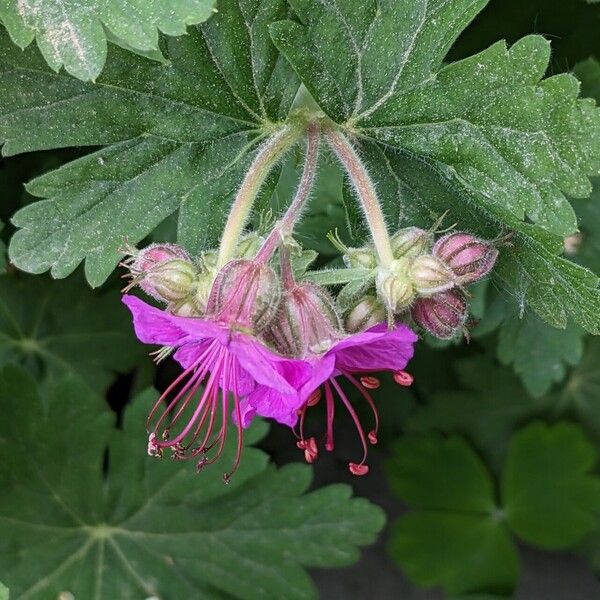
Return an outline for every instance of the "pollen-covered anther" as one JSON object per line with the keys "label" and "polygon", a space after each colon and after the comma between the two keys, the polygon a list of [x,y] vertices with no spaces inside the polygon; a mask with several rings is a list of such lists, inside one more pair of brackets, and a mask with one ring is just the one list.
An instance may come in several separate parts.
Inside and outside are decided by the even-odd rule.
{"label": "pollen-covered anther", "polygon": [[405,371],[401,370],[394,373],[393,376],[394,381],[399,385],[406,387],[408,387],[412,385],[414,378],[411,374]]}
{"label": "pollen-covered anther", "polygon": [[314,437],[309,438],[301,440],[297,442],[298,448],[304,451],[304,456],[307,463],[313,463],[317,459],[318,455],[318,448]]}
{"label": "pollen-covered anther", "polygon": [[371,376],[363,376],[359,378],[362,386],[368,389],[377,389],[380,387],[381,383],[379,379],[375,377]]}
{"label": "pollen-covered anther", "polygon": [[369,471],[368,465],[364,464],[358,464],[351,462],[347,464],[350,472],[350,473],[356,476],[362,476],[366,475]]}
{"label": "pollen-covered anther", "polygon": [[162,458],[163,452],[161,448],[157,445],[156,441],[156,437],[154,433],[150,433],[148,441],[147,452],[149,456],[157,458]]}

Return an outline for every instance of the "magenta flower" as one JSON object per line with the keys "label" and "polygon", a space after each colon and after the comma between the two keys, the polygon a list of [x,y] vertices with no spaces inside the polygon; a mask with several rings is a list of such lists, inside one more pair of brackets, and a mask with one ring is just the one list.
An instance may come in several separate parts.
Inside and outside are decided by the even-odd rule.
{"label": "magenta flower", "polygon": [[[402,385],[409,385],[413,378],[402,372],[413,355],[417,335],[405,325],[398,325],[390,331],[385,324],[379,324],[366,331],[345,337],[320,356],[309,357],[313,369],[311,377],[299,386],[299,398],[281,394],[273,387],[267,391],[260,385],[243,401],[241,407],[243,424],[256,414],[275,419],[290,426],[295,426],[300,417],[300,428],[298,447],[304,450],[306,461],[313,462],[319,452],[314,438],[305,439],[303,429],[304,416],[307,408],[317,403],[321,396],[321,385],[325,394],[327,424],[326,428],[325,449],[330,452],[334,449],[333,424],[335,410],[334,395],[338,396],[354,421],[363,449],[363,457],[359,463],[349,462],[349,471],[355,475],[365,475],[368,471],[367,461],[368,443],[377,444],[378,412],[368,390],[379,386],[379,381],[370,374],[387,370],[396,374],[395,380]],[[355,410],[338,381],[342,377],[355,386],[373,410],[375,425],[366,436]],[[299,374],[296,381],[301,381],[305,374]]]}
{"label": "magenta flower", "polygon": [[273,354],[244,327],[221,321],[200,318],[180,317],[151,306],[134,296],[127,295],[122,298],[132,313],[137,337],[145,343],[172,347],[176,349],[174,357],[184,368],[183,373],[169,386],[156,403],[148,418],[148,425],[161,407],[165,408],[149,433],[149,453],[161,457],[163,449],[170,448],[175,459],[200,457],[196,469],[217,461],[223,450],[227,433],[229,398],[232,395],[234,416],[238,431],[237,453],[233,467],[224,477],[226,482],[239,463],[242,449],[242,417],[240,399],[259,388],[267,393],[273,391],[287,404],[300,405],[299,393],[295,386],[310,377],[311,367],[307,362],[284,358]]}

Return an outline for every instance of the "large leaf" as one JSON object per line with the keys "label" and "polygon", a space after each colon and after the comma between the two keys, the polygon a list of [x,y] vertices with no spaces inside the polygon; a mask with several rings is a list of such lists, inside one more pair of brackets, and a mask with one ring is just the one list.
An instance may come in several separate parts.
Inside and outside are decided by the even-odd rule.
{"label": "large leaf", "polygon": [[497,353],[501,362],[512,367],[521,378],[528,392],[534,396],[539,397],[546,393],[553,384],[563,380],[569,366],[575,365],[581,360],[583,353],[583,340],[584,332],[577,326],[570,322],[564,330],[554,329],[533,314],[528,314],[521,318],[514,315],[505,321],[500,332]]}
{"label": "large leaf", "polygon": [[288,12],[283,0],[224,2],[216,16],[184,37],[168,40],[164,49],[171,63],[165,66],[114,47],[102,74],[95,83],[78,81],[65,75],[51,73],[35,50],[18,51],[2,33],[0,37],[0,140],[4,141],[4,154],[67,146],[102,146],[106,147],[31,182],[28,192],[48,199],[23,208],[14,217],[14,223],[23,229],[14,235],[9,252],[18,267],[36,274],[50,269],[54,277],[66,277],[85,257],[87,279],[95,286],[104,281],[119,259],[118,249],[126,237],[135,244],[172,213],[179,209],[179,239],[193,251],[216,240],[225,216],[225,212],[262,137],[285,117],[298,88],[297,78],[269,40],[266,27],[271,20],[284,17]]}
{"label": "large leaf", "polygon": [[0,19],[8,30],[13,41],[23,48],[35,38],[46,61],[57,72],[62,66],[71,74],[83,80],[95,79],[101,71],[106,58],[107,46],[105,26],[110,32],[110,39],[116,39],[135,50],[147,51],[158,50],[158,30],[173,36],[185,34],[187,25],[203,22],[213,14],[216,0],[181,0],[177,2],[166,0],[75,0],[60,2],[49,0],[1,0],[0,5]]}
{"label": "large leaf", "polygon": [[394,526],[391,552],[411,580],[423,586],[440,586],[451,595],[488,591],[508,596],[516,584],[518,572],[518,556],[499,514],[494,497],[493,483],[482,462],[463,440],[457,437],[445,439],[435,434],[425,437],[405,438],[397,444],[393,459],[389,466],[391,483],[401,498],[417,510],[401,518]]}
{"label": "large leaf", "polygon": [[510,527],[524,540],[546,548],[568,548],[577,543],[593,529],[600,514],[600,479],[591,473],[597,461],[595,449],[584,436],[581,428],[569,423],[560,423],[552,427],[539,423],[534,423],[514,437],[510,447],[502,485],[503,491],[504,508]]}
{"label": "large leaf", "polygon": [[[382,512],[362,499],[351,499],[350,487],[338,484],[305,494],[311,480],[310,467],[295,464],[278,470],[268,465],[265,453],[246,447],[242,464],[228,486],[224,486],[218,465],[197,476],[191,464],[152,460],[144,453],[144,416],[155,395],[145,392],[125,413],[123,431],[113,428],[113,418],[99,399],[74,380],[60,382],[53,391],[40,398],[32,380],[19,371],[6,369],[0,381],[0,411],[12,417],[3,421],[0,437],[3,459],[0,465],[0,487],[11,492],[0,495],[0,571],[16,597],[45,600],[67,591],[77,598],[169,599],[190,598],[216,599],[313,598],[317,592],[302,566],[340,566],[357,560],[357,546],[371,542],[384,523]],[[108,444],[108,474],[103,478],[103,458]],[[228,465],[235,449],[232,443],[223,459]],[[263,426],[248,434],[248,441],[255,441]]]}
{"label": "large leaf", "polygon": [[444,438],[437,434],[402,439],[397,445],[389,467],[391,483],[402,499],[414,509],[394,525],[391,552],[412,581],[425,586],[439,585],[453,597],[510,596],[518,576],[518,559],[515,546],[510,537],[511,531],[523,540],[544,548],[571,548],[593,529],[600,513],[600,478],[591,472],[596,460],[595,450],[579,427],[570,423],[562,422],[552,426],[534,423],[519,431],[512,439],[502,479],[502,502],[497,501],[494,483],[478,455],[462,440],[455,436]]}
{"label": "large leaf", "polygon": [[[348,0],[289,0],[300,20],[273,24],[271,34],[322,108],[358,138],[365,162],[371,170],[391,221],[414,219],[416,214],[430,218],[452,208],[450,218],[462,226],[496,235],[502,226],[516,231],[512,248],[507,248],[500,273],[510,290],[517,288],[518,300],[530,303],[537,313],[556,327],[565,327],[569,313],[586,329],[600,333],[600,297],[597,277],[555,256],[562,246],[543,229],[562,235],[573,232],[577,226],[575,214],[565,196],[586,197],[591,191],[588,175],[597,174],[600,163],[600,113],[591,100],[577,100],[578,82],[569,74],[542,79],[549,60],[549,44],[539,36],[526,37],[510,48],[499,42],[478,55],[442,67],[442,60],[451,44],[487,0],[420,0],[355,3]],[[526,217],[538,226],[522,222]]]}
{"label": "large leaf", "polygon": [[52,282],[45,278],[26,276],[22,274],[11,274],[0,277],[0,367],[8,363],[18,364],[26,368],[39,379],[55,379],[67,373],[76,373],[96,390],[103,391],[110,383],[116,372],[126,372],[132,369],[142,356],[143,351],[131,332],[129,316],[119,300],[119,294],[115,291],[109,291],[101,294],[92,292],[79,277],[74,276],[63,282]]}

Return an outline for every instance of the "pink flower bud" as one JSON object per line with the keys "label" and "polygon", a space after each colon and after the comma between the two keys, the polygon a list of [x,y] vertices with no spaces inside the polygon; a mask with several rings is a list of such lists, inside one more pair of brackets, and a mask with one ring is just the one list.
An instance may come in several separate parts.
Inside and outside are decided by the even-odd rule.
{"label": "pink flower bud", "polygon": [[260,332],[270,323],[277,312],[281,296],[281,288],[278,277],[269,266],[252,260],[236,259],[226,264],[218,273],[212,286],[207,305],[207,312],[215,321],[238,325],[255,332]]}
{"label": "pink flower bud", "polygon": [[451,290],[439,293],[431,297],[423,297],[418,299],[411,308],[411,315],[414,321],[435,337],[442,339],[450,339],[464,327],[468,314],[468,305],[464,294],[458,290]]}
{"label": "pink flower bud", "polygon": [[409,277],[417,293],[423,296],[431,296],[437,293],[450,289],[455,285],[456,277],[452,270],[441,260],[432,255],[426,254],[417,257],[411,265],[409,271]]}
{"label": "pink flower bud", "polygon": [[159,301],[169,303],[182,301],[190,294],[198,274],[198,269],[184,249],[174,244],[153,244],[138,252],[131,248],[131,256],[121,264],[130,270],[130,276],[132,280],[127,289],[137,285],[147,294]]}
{"label": "pink flower bud", "polygon": [[409,258],[418,256],[429,251],[432,243],[432,234],[429,232],[416,227],[408,227],[400,230],[391,237],[391,242],[393,253],[395,258],[405,257]]}
{"label": "pink flower bud", "polygon": [[321,354],[329,350],[332,345],[343,337],[340,319],[336,311],[333,299],[324,289],[316,285],[308,283],[300,283],[285,291],[276,317],[265,332],[263,337],[280,353],[285,356],[302,357]]}
{"label": "pink flower bud", "polygon": [[374,296],[368,295],[358,302],[350,311],[346,318],[346,330],[350,333],[354,333],[366,330],[373,326],[386,320],[386,312],[384,307],[378,299]]}
{"label": "pink flower bud", "polygon": [[457,276],[460,284],[472,283],[480,279],[489,273],[493,267],[498,255],[498,249],[491,243],[464,232],[454,232],[445,235],[436,242],[432,250],[433,254],[445,262]]}
{"label": "pink flower bud", "polygon": [[[161,244],[152,244],[141,250],[134,255],[134,259],[131,265],[131,269],[141,273],[146,273],[158,265],[176,259],[180,259],[184,261],[191,262],[191,258],[185,249],[175,244],[167,243]],[[136,252],[133,248],[131,252]]]}

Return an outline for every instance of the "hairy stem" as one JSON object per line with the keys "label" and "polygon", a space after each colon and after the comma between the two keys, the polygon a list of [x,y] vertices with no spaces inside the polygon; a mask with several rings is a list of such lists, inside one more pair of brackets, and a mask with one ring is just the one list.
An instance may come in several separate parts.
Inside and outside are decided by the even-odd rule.
{"label": "hairy stem", "polygon": [[277,247],[286,236],[291,234],[308,198],[313,185],[317,169],[320,134],[319,123],[311,122],[308,126],[306,156],[300,181],[292,202],[283,217],[274,227],[256,256],[256,261],[265,262],[270,258]]}
{"label": "hairy stem", "polygon": [[378,255],[380,265],[387,268],[394,259],[389,235],[384,217],[374,185],[369,174],[352,144],[343,133],[335,130],[329,130],[326,135],[327,141],[345,169],[352,183],[363,209],[375,248]]}
{"label": "hairy stem", "polygon": [[260,149],[248,171],[238,191],[231,208],[223,233],[220,245],[217,265],[220,268],[234,256],[236,246],[243,231],[255,200],[259,193],[262,186],[275,164],[283,157],[286,152],[299,138],[300,132],[297,126],[288,125],[267,140]]}

